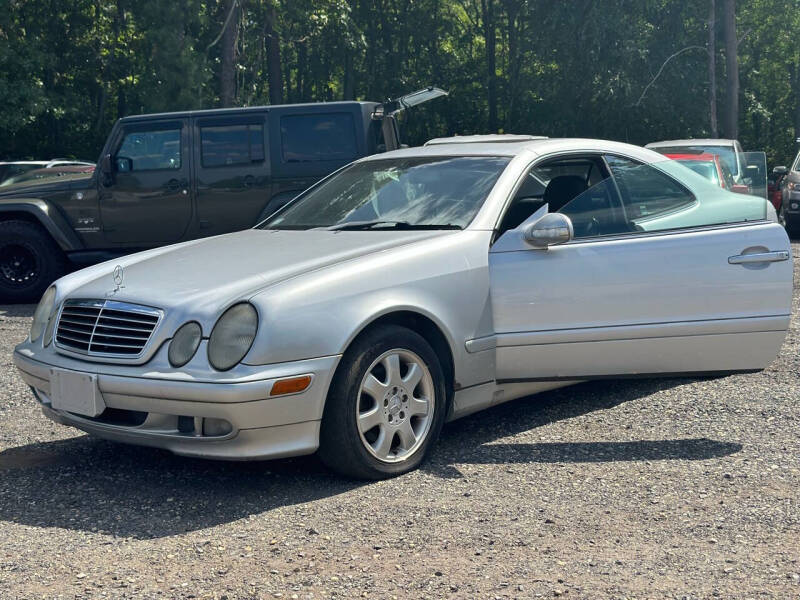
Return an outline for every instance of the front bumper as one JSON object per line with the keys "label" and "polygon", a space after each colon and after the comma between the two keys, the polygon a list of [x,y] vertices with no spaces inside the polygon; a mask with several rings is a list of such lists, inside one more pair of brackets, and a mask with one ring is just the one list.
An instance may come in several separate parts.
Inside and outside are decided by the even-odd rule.
{"label": "front bumper", "polygon": [[[233,460],[252,460],[311,454],[318,448],[319,428],[329,383],[340,357],[334,356],[264,366],[257,379],[229,383],[177,380],[141,376],[123,375],[98,371],[103,365],[85,363],[78,369],[72,360],[71,369],[96,374],[98,388],[106,407],[103,413],[93,418],[52,408],[50,401],[51,368],[63,366],[49,364],[15,350],[14,361],[24,381],[33,389],[45,415],[57,422],[75,427],[93,435],[114,441],[163,448],[180,455]],[[298,394],[269,397],[275,379],[310,373],[314,377],[309,388]],[[211,421],[230,423],[230,430],[220,434],[206,433],[203,425]]]}

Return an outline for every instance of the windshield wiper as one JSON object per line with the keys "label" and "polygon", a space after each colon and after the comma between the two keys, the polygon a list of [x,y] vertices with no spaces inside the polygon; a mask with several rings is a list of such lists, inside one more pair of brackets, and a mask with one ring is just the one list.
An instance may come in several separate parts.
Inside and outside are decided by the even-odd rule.
{"label": "windshield wiper", "polygon": [[328,227],[328,230],[336,231],[357,230],[383,229],[398,230],[437,230],[441,229],[454,230],[459,230],[463,227],[453,224],[413,224],[406,221],[375,220],[373,221],[355,221],[342,223]]}

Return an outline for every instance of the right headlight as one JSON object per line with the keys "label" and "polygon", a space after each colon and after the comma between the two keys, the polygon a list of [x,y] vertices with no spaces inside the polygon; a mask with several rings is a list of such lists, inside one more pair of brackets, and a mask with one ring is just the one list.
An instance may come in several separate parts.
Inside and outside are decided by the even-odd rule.
{"label": "right headlight", "polygon": [[246,355],[254,341],[258,325],[258,315],[254,305],[247,303],[239,303],[226,310],[216,323],[211,333],[208,345],[208,358],[211,366],[220,371],[226,371],[238,364]]}
{"label": "right headlight", "polygon": [[41,337],[47,326],[53,311],[56,293],[56,288],[52,285],[46,291],[42,297],[35,311],[30,332],[30,341],[35,342]]}
{"label": "right headlight", "polygon": [[168,359],[172,367],[178,368],[184,366],[191,360],[200,344],[202,337],[202,330],[198,323],[191,321],[181,326],[176,332],[169,345],[168,352]]}

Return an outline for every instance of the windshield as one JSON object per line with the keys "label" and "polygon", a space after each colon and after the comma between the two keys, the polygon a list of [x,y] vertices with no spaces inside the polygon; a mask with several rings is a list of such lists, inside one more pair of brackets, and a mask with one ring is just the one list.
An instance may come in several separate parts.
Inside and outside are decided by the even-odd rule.
{"label": "windshield", "polygon": [[414,158],[375,160],[353,164],[320,185],[312,189],[258,227],[264,229],[302,229],[321,228],[344,229],[383,229],[400,228],[461,229],[467,226],[483,203],[510,159],[506,157],[420,157]]}
{"label": "windshield", "polygon": [[705,162],[690,160],[678,160],[679,163],[684,165],[713,183],[719,184],[718,176],[715,163],[709,162]]}
{"label": "windshield", "polygon": [[733,174],[738,176],[740,170],[737,164],[737,158],[734,150],[732,146],[709,145],[689,145],[685,146],[657,147],[652,148],[662,154],[674,154],[687,153],[686,150],[693,150],[699,152],[713,154],[719,156],[722,162]]}

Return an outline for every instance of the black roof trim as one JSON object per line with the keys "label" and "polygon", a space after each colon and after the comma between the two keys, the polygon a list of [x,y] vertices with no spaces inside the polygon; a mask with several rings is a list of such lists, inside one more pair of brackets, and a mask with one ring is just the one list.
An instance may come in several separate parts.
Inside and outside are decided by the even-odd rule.
{"label": "black roof trim", "polygon": [[358,101],[337,101],[333,102],[325,102],[275,105],[210,109],[134,115],[121,118],[119,122],[126,123],[156,119],[182,118],[204,116],[222,116],[263,112],[275,109],[296,108],[316,108],[327,107],[364,106],[371,108],[380,104],[376,102]]}

